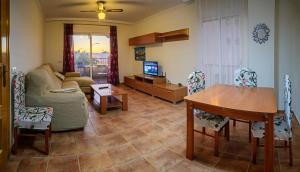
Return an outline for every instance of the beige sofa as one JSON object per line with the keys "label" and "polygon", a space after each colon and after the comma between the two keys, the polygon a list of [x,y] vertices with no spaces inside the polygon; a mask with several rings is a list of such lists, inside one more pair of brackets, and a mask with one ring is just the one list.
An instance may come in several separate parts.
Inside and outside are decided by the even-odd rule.
{"label": "beige sofa", "polygon": [[[54,108],[54,115],[52,119],[52,131],[60,131],[76,129],[82,128],[86,125],[88,117],[88,102],[84,94],[81,90],[77,82],[73,81],[65,80],[63,81],[56,77],[49,65],[44,65],[30,72],[26,76],[26,104],[29,106],[48,106]],[[70,93],[56,93],[50,92],[54,90],[61,89],[63,88],[75,88],[78,90]]]}

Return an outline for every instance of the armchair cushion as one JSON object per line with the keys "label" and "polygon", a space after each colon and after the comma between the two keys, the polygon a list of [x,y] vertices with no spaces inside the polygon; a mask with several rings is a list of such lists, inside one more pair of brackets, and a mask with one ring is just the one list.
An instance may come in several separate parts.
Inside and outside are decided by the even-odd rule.
{"label": "armchair cushion", "polygon": [[51,120],[53,116],[53,108],[49,107],[25,107],[25,109],[21,110],[19,115],[16,117],[15,121],[15,125],[19,127],[19,128],[32,129],[38,129],[42,130],[47,129],[51,122]]}

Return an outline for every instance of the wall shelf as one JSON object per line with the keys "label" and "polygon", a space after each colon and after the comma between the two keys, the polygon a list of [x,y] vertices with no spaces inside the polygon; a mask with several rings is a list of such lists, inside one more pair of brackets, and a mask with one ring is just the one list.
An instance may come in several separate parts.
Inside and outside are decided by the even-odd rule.
{"label": "wall shelf", "polygon": [[172,31],[161,33],[156,32],[132,38],[129,39],[129,45],[132,46],[137,46],[153,44],[165,42],[177,41],[184,40],[188,40],[189,38],[189,30],[190,29],[187,28],[183,29]]}
{"label": "wall shelf", "polygon": [[169,42],[173,41],[188,40],[189,38],[189,29],[182,29],[178,30],[162,33],[159,35],[159,38],[161,38],[163,42]]}

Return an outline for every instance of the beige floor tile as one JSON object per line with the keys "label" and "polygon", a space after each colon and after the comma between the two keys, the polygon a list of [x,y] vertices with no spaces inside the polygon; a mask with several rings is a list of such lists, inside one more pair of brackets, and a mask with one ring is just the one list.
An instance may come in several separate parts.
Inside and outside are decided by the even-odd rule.
{"label": "beige floor tile", "polygon": [[181,157],[181,156],[167,149],[161,149],[163,150],[156,151],[153,153],[149,155],[145,156],[145,159],[151,163],[154,167],[160,171],[164,171],[171,168],[185,159]]}
{"label": "beige floor tile", "polygon": [[94,153],[79,154],[79,162],[81,170],[81,172],[98,171],[104,170],[113,166],[113,161],[105,151],[104,152]]}
{"label": "beige floor tile", "polygon": [[158,172],[158,170],[154,168],[151,164],[144,159],[143,158],[140,158],[136,159],[132,161],[122,165],[116,168],[118,172]]}
{"label": "beige floor tile", "polygon": [[208,167],[199,163],[196,163],[192,161],[186,160],[184,160],[180,162],[174,166],[168,169],[167,172],[210,172],[214,170],[210,167]]}
{"label": "beige floor tile", "polygon": [[135,140],[131,142],[134,147],[140,152],[143,154],[151,152],[156,150],[162,147],[162,144],[159,140],[159,139],[154,136],[147,136],[149,137],[145,137],[140,139]]}
{"label": "beige floor tile", "polygon": [[134,128],[136,129],[132,129],[126,130],[125,131],[120,133],[127,141],[135,140],[140,138],[148,136],[143,131],[139,129]]}
{"label": "beige floor tile", "polygon": [[79,167],[78,160],[77,156],[73,155],[75,156],[58,156],[50,157],[49,160],[48,165],[47,172],[79,172]]}
{"label": "beige floor tile", "polygon": [[21,161],[17,170],[17,172],[46,172],[47,164],[47,160],[49,159],[45,158],[26,158]]}
{"label": "beige floor tile", "polygon": [[136,150],[131,144],[122,144],[124,145],[116,146],[112,148],[107,151],[112,160],[116,163],[114,164],[119,164],[124,163],[137,158],[140,154]]}
{"label": "beige floor tile", "polygon": [[77,141],[76,144],[77,148],[77,152],[78,154],[87,153],[94,153],[98,152],[103,149],[105,148],[101,145],[101,144],[99,140],[100,139],[93,137],[95,138],[90,139],[86,139]]}
{"label": "beige floor tile", "polygon": [[50,155],[54,156],[61,155],[75,155],[76,153],[76,143],[71,142],[67,143],[63,142],[55,142],[51,144]]}

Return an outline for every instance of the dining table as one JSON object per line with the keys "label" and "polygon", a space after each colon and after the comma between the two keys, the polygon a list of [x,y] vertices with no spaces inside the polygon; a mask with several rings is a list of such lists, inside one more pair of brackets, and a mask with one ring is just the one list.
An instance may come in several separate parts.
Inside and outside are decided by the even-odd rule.
{"label": "dining table", "polygon": [[274,128],[273,123],[274,117],[277,112],[277,106],[274,88],[256,87],[242,87],[230,85],[226,85],[218,84],[209,87],[199,92],[185,97],[186,104],[187,108],[187,130],[186,151],[186,155],[187,159],[193,160],[194,154],[194,109],[198,109],[215,115],[219,115],[231,118],[232,119],[239,119],[253,121],[263,121],[265,124],[264,155],[264,172],[274,172],[274,165],[273,167],[274,160],[274,134],[273,130]]}

